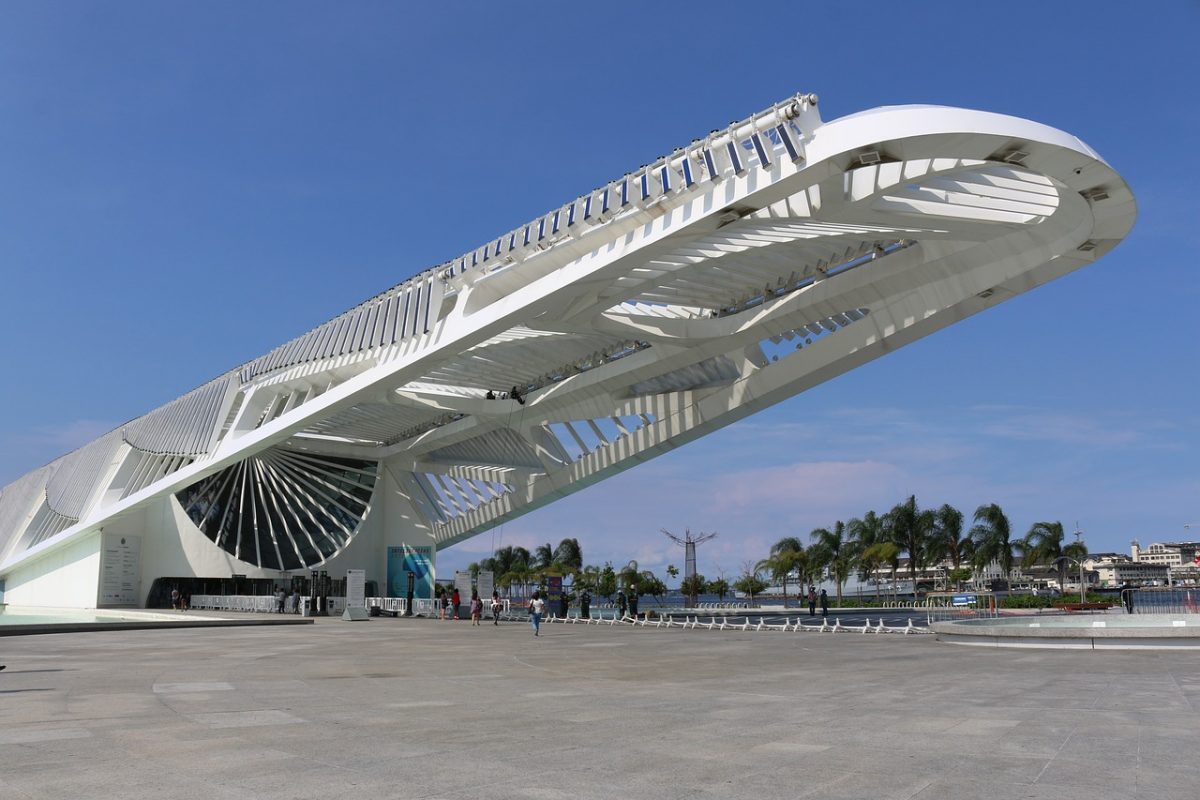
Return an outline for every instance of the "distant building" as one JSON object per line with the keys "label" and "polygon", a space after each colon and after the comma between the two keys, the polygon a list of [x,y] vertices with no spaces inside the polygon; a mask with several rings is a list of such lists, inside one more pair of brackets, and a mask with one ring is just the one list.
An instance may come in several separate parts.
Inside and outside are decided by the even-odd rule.
{"label": "distant building", "polygon": [[1196,562],[1200,554],[1200,542],[1175,542],[1153,543],[1144,549],[1140,547],[1139,541],[1135,539],[1131,543],[1131,560],[1138,563],[1160,565],[1168,567],[1168,578],[1163,582],[1192,584],[1200,583],[1200,563]]}
{"label": "distant building", "polygon": [[1171,569],[1167,565],[1133,561],[1127,559],[1096,562],[1093,568],[1097,574],[1101,586],[1112,588],[1128,583],[1132,585],[1144,585],[1167,584]]}

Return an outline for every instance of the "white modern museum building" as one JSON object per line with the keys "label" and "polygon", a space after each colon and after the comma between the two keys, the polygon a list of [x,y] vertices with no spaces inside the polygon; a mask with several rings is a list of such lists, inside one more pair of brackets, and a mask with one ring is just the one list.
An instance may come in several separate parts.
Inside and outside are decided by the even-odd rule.
{"label": "white modern museum building", "polygon": [[403,595],[406,573],[417,572],[422,594],[439,550],[747,416],[949,325],[1093,262],[1119,243],[1133,225],[1137,206],[1125,181],[1074,135],[1012,116],[937,106],[882,107],[823,123],[814,95],[797,95],[573,199],[453,260],[416,274],[336,317],[0,489],[0,602],[25,606],[145,606],[166,579],[241,577],[286,582],[294,575],[363,569],[382,595]]}

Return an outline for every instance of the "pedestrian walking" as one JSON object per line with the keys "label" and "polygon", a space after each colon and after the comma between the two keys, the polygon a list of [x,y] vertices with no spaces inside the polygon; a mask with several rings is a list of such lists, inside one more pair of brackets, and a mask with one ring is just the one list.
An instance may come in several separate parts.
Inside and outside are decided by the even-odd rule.
{"label": "pedestrian walking", "polygon": [[636,620],[638,617],[638,608],[639,596],[636,589],[631,588],[629,596],[629,609],[631,617]]}
{"label": "pedestrian walking", "polygon": [[580,616],[584,619],[590,619],[590,607],[591,597],[587,590],[584,590],[580,597]]}
{"label": "pedestrian walking", "polygon": [[441,609],[439,618],[443,620],[447,619],[449,611],[450,601],[450,594],[443,592],[441,600]]}
{"label": "pedestrian walking", "polygon": [[498,622],[502,608],[502,602],[498,593],[498,590],[494,590],[492,597],[492,610],[493,622],[495,626],[498,626]]}
{"label": "pedestrian walking", "polygon": [[535,636],[539,636],[541,618],[545,610],[545,602],[541,598],[539,592],[535,590],[529,603],[529,609],[531,625]]}
{"label": "pedestrian walking", "polygon": [[627,600],[623,591],[619,591],[617,595],[617,606],[619,614],[618,619],[624,619],[627,608]]}
{"label": "pedestrian walking", "polygon": [[482,610],[482,602],[476,591],[473,591],[470,603],[470,609],[471,625],[476,626],[480,625]]}
{"label": "pedestrian walking", "polygon": [[815,616],[816,612],[817,595],[814,585],[810,585],[808,589],[808,593],[807,597],[810,617]]}
{"label": "pedestrian walking", "polygon": [[457,587],[452,591],[451,602],[452,620],[459,620],[459,611],[461,600],[461,596]]}
{"label": "pedestrian walking", "polygon": [[819,599],[822,617],[826,617],[828,615],[829,599],[826,589],[821,589]]}

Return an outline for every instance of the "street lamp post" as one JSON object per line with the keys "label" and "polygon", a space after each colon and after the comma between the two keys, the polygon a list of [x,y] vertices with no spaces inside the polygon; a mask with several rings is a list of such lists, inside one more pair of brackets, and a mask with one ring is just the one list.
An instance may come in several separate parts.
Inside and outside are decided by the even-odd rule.
{"label": "street lamp post", "polygon": [[1054,561],[1069,561],[1075,563],[1079,569],[1079,579],[1080,603],[1085,603],[1085,597],[1084,574],[1084,569],[1082,561],[1068,556],[1061,556]]}

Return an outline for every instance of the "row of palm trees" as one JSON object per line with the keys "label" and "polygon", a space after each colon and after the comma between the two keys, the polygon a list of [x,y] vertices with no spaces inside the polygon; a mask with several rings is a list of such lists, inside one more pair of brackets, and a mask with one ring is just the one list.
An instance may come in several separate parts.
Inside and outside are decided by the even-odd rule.
{"label": "row of palm trees", "polygon": [[1057,566],[1061,577],[1065,569],[1064,557],[1082,559],[1088,552],[1082,541],[1067,542],[1062,522],[1035,522],[1023,537],[1014,538],[1009,519],[997,503],[981,505],[974,511],[972,527],[965,529],[964,513],[947,504],[935,509],[921,509],[914,494],[882,515],[871,511],[845,522],[839,520],[830,527],[812,530],[808,547],[796,536],[783,537],[772,546],[767,557],[753,566],[753,571],[765,573],[781,585],[786,603],[788,580],[811,583],[826,573],[835,582],[840,606],[844,585],[854,573],[862,580],[875,577],[877,595],[879,571],[890,566],[893,582],[903,556],[907,556],[908,574],[915,588],[919,571],[946,561],[952,566],[951,578],[958,583],[970,576],[972,570],[981,570],[995,563],[1003,576],[1008,576],[1018,561],[1025,569],[1037,566]]}
{"label": "row of palm trees", "polygon": [[[964,514],[949,504],[923,510],[912,495],[885,513],[867,512],[862,516],[811,531],[807,545],[797,536],[784,536],[772,546],[767,557],[747,567],[737,581],[705,581],[700,575],[679,589],[691,597],[707,591],[723,595],[731,589],[755,594],[764,574],[782,587],[786,603],[789,585],[812,583],[826,575],[835,582],[838,605],[842,603],[844,586],[854,574],[861,580],[874,579],[878,596],[880,573],[890,567],[893,583],[904,559],[914,588],[920,572],[942,562],[951,566],[950,578],[958,585],[976,571],[995,564],[1003,576],[1008,576],[1018,562],[1023,567],[1058,566],[1061,586],[1066,557],[1080,560],[1088,553],[1082,541],[1068,542],[1062,522],[1036,522],[1020,537],[1014,537],[1010,520],[997,503],[978,506],[967,529]],[[549,542],[530,550],[519,546],[506,546],[468,567],[473,574],[488,570],[496,576],[496,585],[508,591],[518,586],[526,596],[531,585],[544,585],[548,576],[571,576],[572,588],[611,598],[619,589],[660,597],[668,591],[664,581],[632,560],[623,567],[584,565],[582,547],[576,538],[563,538],[556,547]],[[667,566],[668,577],[678,578],[678,569]]]}

